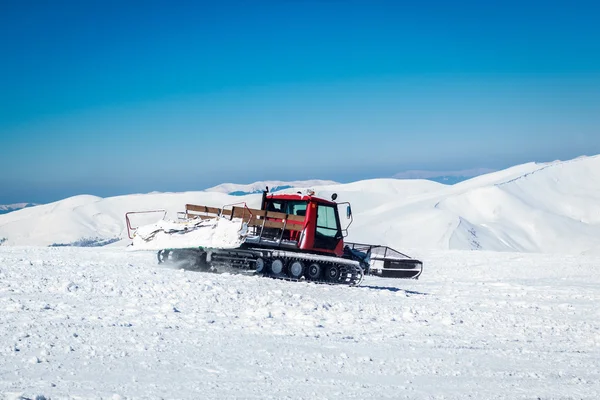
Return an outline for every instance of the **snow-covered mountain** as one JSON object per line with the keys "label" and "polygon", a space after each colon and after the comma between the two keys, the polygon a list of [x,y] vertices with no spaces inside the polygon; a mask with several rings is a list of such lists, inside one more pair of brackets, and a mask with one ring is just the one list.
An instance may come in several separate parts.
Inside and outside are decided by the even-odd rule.
{"label": "snow-covered mountain", "polygon": [[[385,244],[417,256],[421,249],[458,249],[580,254],[600,254],[600,155],[547,163],[529,163],[473,178],[451,186],[427,180],[374,179],[344,184],[330,183],[318,186],[312,180],[308,186],[316,190],[318,195],[329,198],[333,192],[338,193],[338,201],[351,201],[355,220],[349,230],[351,241]],[[114,242],[113,246],[128,245],[124,214],[128,211],[166,209],[168,218],[176,218],[176,212],[181,211],[186,203],[203,204],[215,206],[245,202],[251,207],[259,207],[260,194],[232,196],[224,185],[220,191],[139,194],[105,198],[90,196],[77,196],[53,203],[24,209],[0,216],[0,239],[5,239],[4,245],[37,245],[68,244],[84,240],[86,244]],[[160,215],[138,216],[134,224],[153,223]],[[261,182],[254,188],[261,190],[274,182]],[[252,186],[241,190],[252,191]],[[299,188],[283,190],[295,191]]]}
{"label": "snow-covered mountain", "polygon": [[14,203],[16,204],[4,205],[0,205],[0,214],[4,214],[21,209],[34,206],[37,204],[31,203]]}
{"label": "snow-covered mountain", "polygon": [[327,180],[305,180],[303,181],[261,181],[248,184],[243,184],[225,183],[206,189],[207,192],[218,192],[238,196],[250,194],[261,193],[267,186],[270,192],[273,192],[298,187],[309,187],[335,184],[338,182]]}

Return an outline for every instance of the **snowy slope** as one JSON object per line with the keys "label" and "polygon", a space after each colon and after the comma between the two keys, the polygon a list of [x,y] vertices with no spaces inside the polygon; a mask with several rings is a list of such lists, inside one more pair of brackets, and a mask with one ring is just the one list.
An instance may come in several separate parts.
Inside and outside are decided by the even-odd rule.
{"label": "snowy slope", "polygon": [[[308,185],[282,191],[291,192],[309,187],[315,189],[318,195],[328,198],[335,192],[340,202],[352,202],[354,220],[348,240],[384,244],[412,254],[423,249],[465,249],[582,254],[600,254],[600,155],[547,163],[529,163],[481,176],[450,186],[426,180],[375,179],[344,184]],[[259,207],[261,195],[232,196],[222,192],[199,192],[138,194],[101,199],[93,196],[79,196],[54,203],[25,209],[0,216],[0,239],[6,239],[3,245],[50,245],[54,243],[71,243],[84,238],[123,239],[114,245],[128,245],[124,215],[127,211],[165,209],[171,219],[189,203],[216,206],[246,201],[250,207]],[[135,216],[134,225],[154,222],[159,216],[155,214],[146,217]]]}
{"label": "snowy slope", "polygon": [[[419,189],[414,191],[408,186],[397,188],[390,184],[389,193],[398,193],[393,199],[380,194],[380,188],[366,180],[363,184],[360,196],[346,191],[341,198],[359,199],[362,208],[355,207],[355,221],[350,232],[350,240],[385,244],[405,250],[432,249],[467,249],[585,254],[599,254],[600,226],[600,156],[548,163],[529,163],[481,176],[450,186],[432,184],[428,181],[398,181],[399,184],[413,182]],[[382,201],[378,202],[369,199],[371,190]]]}
{"label": "snowy slope", "polygon": [[[189,192],[181,193],[157,193],[121,196],[107,198],[85,195],[77,196],[56,202],[16,211],[0,217],[0,238],[7,238],[5,245],[26,244],[45,246],[57,243],[71,243],[83,238],[99,237],[109,239],[117,237],[123,239],[128,238],[125,223],[125,212],[141,210],[145,211],[163,209],[167,211],[168,218],[175,219],[177,212],[183,210],[185,203],[199,203],[213,205],[220,205],[239,201],[239,198],[219,193]],[[140,225],[156,221],[163,214],[151,214],[132,218],[133,222]],[[122,245],[128,244],[123,241]]]}
{"label": "snowy slope", "polygon": [[[600,156],[546,164],[524,174],[497,182],[492,186],[473,188],[466,192],[455,195],[440,202],[437,207],[461,215],[461,223],[467,225],[457,230],[454,240],[464,244],[464,239],[457,236],[464,233],[467,227],[474,233],[471,238],[478,236],[480,232],[497,240],[493,247],[486,245],[488,249],[502,250],[506,249],[532,251],[567,253],[579,253],[587,251],[598,245],[600,236]],[[451,242],[450,248],[465,248]],[[483,242],[488,245],[489,240]]]}
{"label": "snowy slope", "polygon": [[128,252],[124,249],[32,248],[0,247],[0,398],[7,399],[363,399],[600,399],[600,330],[598,257],[456,251],[421,252],[427,271],[418,282],[367,277],[363,287],[352,288],[281,281],[249,276],[216,275],[157,267],[154,254]]}

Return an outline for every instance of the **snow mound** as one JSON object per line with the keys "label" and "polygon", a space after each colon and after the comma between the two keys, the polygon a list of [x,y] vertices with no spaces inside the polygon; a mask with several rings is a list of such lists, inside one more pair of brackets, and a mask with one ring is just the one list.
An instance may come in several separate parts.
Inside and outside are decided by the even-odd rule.
{"label": "snow mound", "polygon": [[134,250],[156,250],[182,248],[236,248],[241,244],[245,230],[240,220],[230,220],[223,218],[214,218],[214,219],[186,221],[182,222],[166,220],[162,220],[157,223],[140,227],[135,233],[132,245],[127,249]]}

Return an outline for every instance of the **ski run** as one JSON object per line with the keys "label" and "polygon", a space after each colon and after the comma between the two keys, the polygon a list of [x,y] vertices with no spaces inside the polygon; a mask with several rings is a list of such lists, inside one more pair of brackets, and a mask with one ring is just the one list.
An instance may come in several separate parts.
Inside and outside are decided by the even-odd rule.
{"label": "ski run", "polygon": [[0,394],[4,399],[465,399],[600,399],[600,257],[592,255],[562,255],[453,250],[425,250],[413,254],[424,261],[425,270],[420,280],[395,280],[367,276],[362,286],[353,288],[276,280],[256,276],[202,273],[158,266],[155,252],[128,252],[126,248],[18,247],[1,246],[0,251]]}

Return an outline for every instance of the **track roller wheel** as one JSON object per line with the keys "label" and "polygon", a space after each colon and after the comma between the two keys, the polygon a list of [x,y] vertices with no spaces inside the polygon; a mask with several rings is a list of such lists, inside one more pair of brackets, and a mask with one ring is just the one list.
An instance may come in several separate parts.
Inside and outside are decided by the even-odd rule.
{"label": "track roller wheel", "polygon": [[334,282],[338,280],[340,276],[340,267],[337,265],[331,265],[326,268],[325,275],[327,280],[331,282]]}
{"label": "track roller wheel", "polygon": [[284,263],[282,259],[276,258],[278,259],[273,260],[271,264],[271,272],[275,275],[279,275],[283,274],[284,267]]}
{"label": "track roller wheel", "polygon": [[266,270],[266,264],[265,260],[261,257],[260,257],[256,259],[255,264],[255,271],[260,274],[264,273]]}
{"label": "track roller wheel", "polygon": [[296,279],[300,279],[302,276],[304,272],[304,265],[301,261],[297,260],[291,263],[289,267],[289,274],[291,278]]}
{"label": "track roller wheel", "polygon": [[161,250],[157,252],[158,263],[161,264],[169,260],[169,255],[170,257],[171,250]]}
{"label": "track roller wheel", "polygon": [[321,265],[317,263],[312,263],[308,268],[307,274],[310,280],[317,280],[321,277],[322,269]]}

